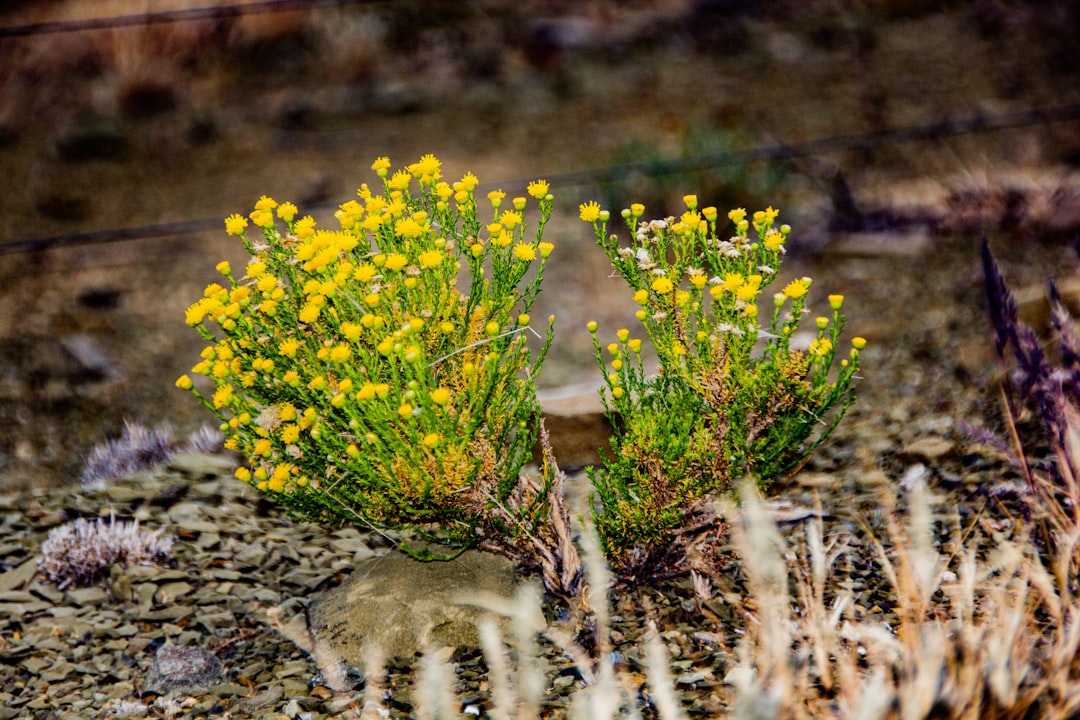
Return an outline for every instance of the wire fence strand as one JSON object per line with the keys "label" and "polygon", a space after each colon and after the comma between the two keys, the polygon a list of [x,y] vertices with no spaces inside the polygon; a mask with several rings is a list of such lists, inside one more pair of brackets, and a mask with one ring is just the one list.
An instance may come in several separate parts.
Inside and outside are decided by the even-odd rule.
{"label": "wire fence strand", "polygon": [[[990,115],[982,114],[953,120],[860,133],[826,137],[797,143],[773,143],[743,149],[655,161],[625,164],[545,175],[546,180],[561,187],[578,187],[618,181],[637,173],[656,176],[764,161],[780,161],[844,151],[873,148],[910,142],[932,141],[962,135],[1014,129],[1080,119],[1080,102]],[[224,227],[221,216],[34,238],[0,243],[0,255],[43,251],[57,248],[157,238],[211,231]],[[483,190],[499,187],[524,187],[528,180],[516,179],[497,183],[485,183],[480,186]],[[338,207],[338,202],[310,204],[308,210],[321,211]]]}
{"label": "wire fence strand", "polygon": [[116,28],[208,20],[221,20],[247,15],[294,11],[304,11],[328,6],[382,4],[389,0],[260,0],[247,3],[241,3],[175,10],[140,13],[125,15],[72,20],[54,21],[0,27],[0,39]]}

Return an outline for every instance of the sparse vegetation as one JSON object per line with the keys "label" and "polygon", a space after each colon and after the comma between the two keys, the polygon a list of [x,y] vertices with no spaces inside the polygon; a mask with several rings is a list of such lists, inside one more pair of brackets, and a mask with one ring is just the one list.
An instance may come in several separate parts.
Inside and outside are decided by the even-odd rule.
{"label": "sparse vegetation", "polygon": [[842,295],[828,296],[829,313],[815,317],[816,335],[803,349],[791,345],[805,313],[811,278],[795,278],[772,296],[766,290],[778,277],[791,228],[774,225],[778,212],[771,207],[751,215],[739,208],[718,219],[717,207],[699,207],[697,196],[687,195],[681,216],[646,221],[642,203],[621,211],[633,236],[625,246],[609,230],[609,213],[594,202],[581,205],[581,219],[592,225],[598,243],[635,296],[636,315],[660,363],[654,372],[645,366],[642,341],[624,327],[603,350],[595,321],[588,325],[605,385],[604,404],[614,429],[611,457],[589,472],[600,508],[596,519],[599,538],[618,575],[630,584],[693,571],[711,575],[723,562],[724,527],[711,512],[710,504],[739,478],[750,475],[763,486],[807,457],[831,433],[855,398],[854,383],[865,338],[854,337],[847,352],[840,349],[840,336],[845,324]]}

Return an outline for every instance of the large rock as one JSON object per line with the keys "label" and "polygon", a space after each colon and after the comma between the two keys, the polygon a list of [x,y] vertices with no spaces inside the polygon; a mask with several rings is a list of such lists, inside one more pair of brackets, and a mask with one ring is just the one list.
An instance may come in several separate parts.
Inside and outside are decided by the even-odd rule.
{"label": "large rock", "polygon": [[342,661],[355,668],[363,669],[366,648],[378,646],[387,657],[409,657],[429,646],[475,647],[479,645],[476,623],[490,612],[464,603],[486,595],[497,595],[511,602],[518,572],[514,564],[504,557],[476,551],[468,551],[452,561],[419,562],[397,552],[362,561],[343,584],[311,601],[308,608],[308,626],[314,647],[313,656]]}

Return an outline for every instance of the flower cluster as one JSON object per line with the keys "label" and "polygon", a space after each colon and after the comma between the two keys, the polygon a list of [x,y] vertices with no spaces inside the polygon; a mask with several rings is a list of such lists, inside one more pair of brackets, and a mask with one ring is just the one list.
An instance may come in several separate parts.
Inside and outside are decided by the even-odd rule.
{"label": "flower cluster", "polygon": [[[365,185],[335,213],[339,229],[323,229],[292,205],[263,196],[248,216],[233,215],[225,220],[226,232],[242,239],[252,258],[242,270],[218,264],[224,282],[211,284],[187,312],[187,321],[208,343],[192,373],[208,377],[213,390],[184,374],[176,384],[195,393],[221,420],[227,446],[247,458],[236,474],[305,519],[338,517],[376,527],[412,529],[429,539],[460,548],[533,526],[543,506],[545,486],[527,498],[520,497],[519,472],[535,444],[538,409],[533,382],[552,338],[553,318],[542,334],[534,332],[528,312],[540,289],[544,266],[554,247],[541,238],[554,201],[545,180],[529,184],[528,197],[507,198],[501,190],[488,193],[485,211],[476,197],[477,179],[471,172],[452,184],[441,179],[441,163],[431,155],[396,171],[385,157],[371,165],[381,182],[381,193]],[[536,234],[525,234],[529,203],[538,204]],[[542,340],[535,358],[525,340],[530,332]]]}
{"label": "flower cluster", "polygon": [[[617,564],[646,566],[651,552],[663,549],[698,501],[730,487],[733,479],[749,474],[765,483],[806,457],[832,430],[854,398],[853,381],[865,341],[858,337],[832,373],[845,320],[840,295],[829,295],[829,312],[815,319],[817,334],[805,349],[792,349],[792,338],[805,313],[811,278],[794,278],[777,292],[768,292],[780,269],[791,227],[775,224],[778,212],[771,207],[748,216],[744,209],[732,210],[723,220],[715,207],[699,208],[696,196],[685,196],[686,211],[679,218],[643,221],[645,208],[638,203],[621,212],[633,234],[628,246],[607,231],[610,214],[593,201],[580,206],[580,218],[593,226],[598,243],[635,294],[636,314],[660,363],[656,374],[645,373],[641,340],[624,327],[605,348],[599,339],[595,322],[588,325],[606,386],[604,402],[617,430],[613,443],[614,458],[590,474],[601,506],[596,525],[608,552]],[[729,221],[735,232],[724,239],[721,233]],[[832,408],[838,408],[829,421],[824,418]]]}

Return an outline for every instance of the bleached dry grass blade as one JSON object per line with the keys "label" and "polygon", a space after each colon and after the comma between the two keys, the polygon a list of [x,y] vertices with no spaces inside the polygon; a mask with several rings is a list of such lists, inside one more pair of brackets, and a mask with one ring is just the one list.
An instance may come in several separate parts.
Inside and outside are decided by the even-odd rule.
{"label": "bleached dry grass blade", "polygon": [[448,662],[453,649],[448,647],[440,648],[429,646],[424,650],[420,661],[414,688],[414,693],[416,700],[416,712],[418,720],[455,720],[458,716],[455,705],[456,701],[452,691],[453,683],[453,671]]}
{"label": "bleached dry grass blade", "polygon": [[878,667],[868,676],[859,689],[855,704],[848,715],[853,720],[886,720],[895,700],[894,687],[886,681],[886,673],[884,668]]}
{"label": "bleached dry grass blade", "polygon": [[648,680],[652,698],[661,720],[685,720],[686,716],[674,691],[674,683],[671,675],[667,652],[655,632],[650,632],[646,640],[646,665]]}
{"label": "bleached dry grass blade", "polygon": [[365,682],[362,708],[360,720],[384,720],[390,716],[382,701],[382,681],[385,670],[385,656],[379,647],[368,647],[365,656],[365,661],[363,670]]}
{"label": "bleached dry grass blade", "polygon": [[516,704],[510,678],[509,666],[501,635],[495,622],[490,619],[484,619],[478,625],[478,632],[488,670],[488,680],[491,688],[492,704],[490,715],[493,720],[512,720],[516,714]]}

